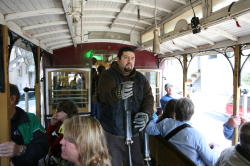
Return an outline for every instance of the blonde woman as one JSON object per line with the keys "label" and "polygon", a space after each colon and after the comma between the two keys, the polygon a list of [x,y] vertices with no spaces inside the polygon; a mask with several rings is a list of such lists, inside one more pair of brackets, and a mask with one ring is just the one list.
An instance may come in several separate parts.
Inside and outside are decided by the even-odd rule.
{"label": "blonde woman", "polygon": [[60,143],[62,144],[62,150],[61,157],[66,160],[73,162],[77,166],[111,166],[105,138],[103,130],[99,122],[91,117],[75,116],[71,118],[64,121],[64,136]]}

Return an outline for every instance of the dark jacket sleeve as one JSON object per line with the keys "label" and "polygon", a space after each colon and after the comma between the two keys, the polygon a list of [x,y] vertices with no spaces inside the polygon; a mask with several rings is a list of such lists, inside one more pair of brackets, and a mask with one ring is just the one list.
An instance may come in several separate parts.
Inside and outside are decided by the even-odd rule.
{"label": "dark jacket sleeve", "polygon": [[[61,151],[61,146],[60,142],[63,137],[63,134],[61,134],[57,133],[57,136],[54,138],[53,139],[52,133],[56,131],[58,127],[62,126],[61,125],[61,123],[57,123],[56,125],[49,125],[49,126],[47,130],[47,134],[50,150],[51,153],[50,154],[60,153]],[[58,155],[60,154],[55,154]]]}
{"label": "dark jacket sleeve", "polygon": [[154,103],[154,98],[152,94],[152,90],[148,81],[147,79],[145,82],[144,89],[144,93],[143,100],[141,108],[142,112],[145,112],[149,114],[150,115],[152,115],[154,111],[153,109]]}
{"label": "dark jacket sleeve", "polygon": [[[36,166],[39,160],[40,159],[46,155],[48,151],[48,141],[47,136],[44,130],[42,130],[39,128],[38,128],[32,131],[32,138],[29,144],[26,145],[27,149],[26,149],[25,153],[19,156],[16,156],[12,158],[12,161],[15,166]],[[34,118],[31,124],[36,125],[40,125],[40,121],[36,118]],[[30,128],[32,128],[31,126]]]}
{"label": "dark jacket sleeve", "polygon": [[116,85],[116,81],[115,81],[113,76],[111,75],[110,71],[104,71],[100,76],[100,78],[98,82],[97,93],[98,97],[98,101],[102,103],[109,104],[107,105],[111,105],[113,104],[119,100],[117,96],[116,95],[116,90],[118,85]]}

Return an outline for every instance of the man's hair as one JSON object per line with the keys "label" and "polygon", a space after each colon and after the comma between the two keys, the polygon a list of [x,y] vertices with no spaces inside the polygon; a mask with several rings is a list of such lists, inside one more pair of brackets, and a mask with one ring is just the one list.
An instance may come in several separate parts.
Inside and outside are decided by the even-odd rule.
{"label": "man's hair", "polygon": [[109,153],[108,152],[107,145],[105,137],[104,132],[101,125],[97,120],[92,117],[88,116],[75,116],[73,117],[65,120],[63,124],[64,126],[64,139],[74,144],[78,147],[79,153],[79,161],[81,165],[86,166],[98,165],[105,166],[111,166]]}
{"label": "man's hair", "polygon": [[10,84],[10,96],[16,96],[16,104],[18,104],[20,98],[20,94],[19,90],[17,86],[13,84]]}
{"label": "man's hair", "polygon": [[120,60],[121,58],[121,57],[123,54],[123,52],[127,52],[127,51],[131,52],[135,52],[133,48],[129,47],[123,47],[119,49],[118,55],[117,55]]}
{"label": "man's hair", "polygon": [[240,145],[247,150],[250,151],[250,122],[247,122],[243,124],[240,129],[240,138],[239,136],[240,141]]}
{"label": "man's hair", "polygon": [[77,114],[78,110],[76,104],[71,101],[62,101],[64,102],[60,102],[57,107],[57,111],[62,111],[66,113],[69,118]]}
{"label": "man's hair", "polygon": [[181,121],[186,121],[190,120],[192,116],[194,113],[194,105],[192,101],[190,99],[186,98],[182,98],[178,100],[175,107],[176,119],[176,120]]}
{"label": "man's hair", "polygon": [[100,65],[100,67],[99,65],[97,69],[98,73],[99,74],[100,74],[106,69],[103,65]]}

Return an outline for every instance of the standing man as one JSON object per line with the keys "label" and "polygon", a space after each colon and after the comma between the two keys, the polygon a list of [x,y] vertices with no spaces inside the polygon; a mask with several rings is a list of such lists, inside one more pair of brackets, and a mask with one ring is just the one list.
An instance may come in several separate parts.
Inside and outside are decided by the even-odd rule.
{"label": "standing man", "polygon": [[172,95],[172,91],[173,85],[169,83],[166,83],[165,86],[166,95],[161,98],[160,101],[162,110],[164,110],[164,108],[166,104],[169,100],[173,99]]}
{"label": "standing man", "polygon": [[43,127],[38,119],[34,114],[25,112],[20,108],[16,106],[19,102],[20,94],[18,89],[16,85],[10,84],[10,102],[12,114],[11,117],[11,141],[2,143],[0,145],[0,157],[11,157],[11,165],[18,166],[38,166],[38,161],[47,154],[48,150],[48,143],[47,136]]}
{"label": "standing man", "polygon": [[140,73],[136,71],[134,67],[135,63],[135,54],[133,49],[129,47],[124,47],[119,50],[118,55],[118,61],[113,63],[109,69],[103,72],[98,83],[98,96],[100,107],[100,121],[105,131],[107,141],[110,154],[112,158],[112,165],[115,166],[128,165],[128,149],[125,143],[126,118],[125,105],[125,100],[129,101],[128,102],[128,109],[131,110],[133,124],[132,127],[133,139],[132,137],[133,143],[131,147],[132,154],[132,160],[133,166],[144,166],[143,156],[141,150],[140,144],[139,131],[142,131],[145,127],[149,119],[149,117],[153,112],[153,98],[151,88],[146,78]]}

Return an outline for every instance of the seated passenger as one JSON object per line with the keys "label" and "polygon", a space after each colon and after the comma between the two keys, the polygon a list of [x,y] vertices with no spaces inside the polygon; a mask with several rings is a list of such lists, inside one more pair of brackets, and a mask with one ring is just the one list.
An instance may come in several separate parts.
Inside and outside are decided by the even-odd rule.
{"label": "seated passenger", "polygon": [[177,101],[176,99],[172,99],[168,101],[164,108],[163,114],[160,116],[159,117],[157,121],[157,123],[158,123],[164,119],[166,118],[170,118],[175,119],[175,106],[177,102]]}
{"label": "seated passenger", "polygon": [[49,159],[47,162],[51,165],[52,165],[59,162],[64,162],[62,161],[61,160],[61,147],[60,142],[63,137],[63,135],[62,124],[64,120],[73,116],[77,114],[77,108],[75,104],[71,101],[65,101],[58,104],[57,109],[55,113],[52,117],[50,123],[47,130],[47,134],[49,142],[50,151],[49,152]]}
{"label": "seated passenger", "polygon": [[[192,127],[186,127],[174,135],[169,139],[169,142],[176,146],[179,150],[192,160],[197,166],[213,166],[217,160],[218,158],[217,154],[214,153],[206,142],[204,137],[195,129]],[[178,100],[177,101],[175,108],[175,119],[170,118],[166,118],[159,122],[160,123],[155,123],[154,121],[150,121],[150,122],[146,128],[146,132],[151,135],[160,135],[164,137],[174,129],[186,123],[190,124],[189,120],[190,120],[194,112],[194,106],[191,100],[187,98],[182,98]]]}
{"label": "seated passenger", "polygon": [[48,142],[45,131],[41,124],[39,120],[34,114],[25,112],[24,110],[16,106],[19,103],[20,93],[16,85],[10,84],[10,104],[11,116],[10,114],[11,119],[10,124],[11,122],[11,141],[7,142],[1,142],[0,147],[0,157],[11,157],[11,165],[18,166],[37,166],[39,159],[45,156],[48,151]]}
{"label": "seated passenger", "polygon": [[231,140],[233,135],[234,129],[235,128],[239,127],[241,125],[246,122],[246,119],[238,117],[239,116],[232,116],[232,118],[231,116],[225,124],[223,124],[223,131],[224,135],[227,139]]}
{"label": "seated passenger", "polygon": [[241,126],[240,131],[239,138],[240,144],[231,147],[224,150],[218,160],[215,166],[249,166],[250,164],[250,122],[246,122]]}
{"label": "seated passenger", "polygon": [[103,129],[100,124],[97,120],[91,117],[77,116],[68,119],[64,121],[63,126],[64,124],[64,136],[60,143],[62,144],[62,150],[61,157],[66,160],[73,162],[77,166],[111,166],[110,158],[109,156]]}

